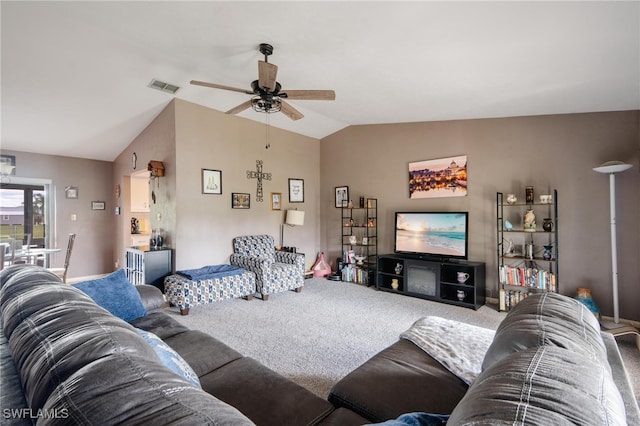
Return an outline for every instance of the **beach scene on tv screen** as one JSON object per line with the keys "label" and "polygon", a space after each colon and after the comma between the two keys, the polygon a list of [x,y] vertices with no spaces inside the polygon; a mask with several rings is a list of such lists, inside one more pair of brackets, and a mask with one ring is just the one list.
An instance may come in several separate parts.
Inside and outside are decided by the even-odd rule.
{"label": "beach scene on tv screen", "polygon": [[433,254],[447,256],[465,256],[465,235],[466,227],[464,214],[402,214],[398,213],[396,224],[396,251]]}

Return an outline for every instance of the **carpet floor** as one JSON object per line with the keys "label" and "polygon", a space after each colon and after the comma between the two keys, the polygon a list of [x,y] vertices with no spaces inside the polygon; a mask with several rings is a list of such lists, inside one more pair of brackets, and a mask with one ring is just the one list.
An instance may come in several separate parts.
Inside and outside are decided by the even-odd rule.
{"label": "carpet floor", "polygon": [[[271,295],[267,303],[255,298],[251,301],[236,299],[193,307],[188,316],[181,316],[176,307],[168,310],[184,325],[210,334],[246,356],[251,357],[321,397],[326,398],[332,386],[343,377],[380,351],[398,340],[400,334],[407,329],[418,319],[425,316],[437,316],[494,330],[506,315],[489,306],[474,310],[376,290],[359,284],[335,282],[319,278],[307,279],[301,293],[285,292]],[[634,373],[640,372],[640,355],[628,338],[618,342],[633,383],[635,395],[640,395],[640,377]]]}

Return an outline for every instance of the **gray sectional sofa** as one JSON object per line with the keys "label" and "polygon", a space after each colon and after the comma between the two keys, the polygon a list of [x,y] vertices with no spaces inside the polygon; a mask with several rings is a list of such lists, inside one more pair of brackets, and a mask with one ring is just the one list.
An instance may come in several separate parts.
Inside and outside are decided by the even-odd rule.
{"label": "gray sectional sofa", "polygon": [[640,425],[640,411],[614,339],[610,334],[601,333],[598,321],[585,305],[571,298],[554,293],[541,293],[527,298],[513,308],[499,326],[483,360],[482,370],[470,387],[411,342],[402,339],[379,353],[342,379],[332,389],[328,399],[337,407],[347,408],[374,422],[379,422],[412,412],[451,414],[446,425],[511,424],[552,425],[566,424],[587,425]]}
{"label": "gray sectional sofa", "polygon": [[[636,424],[640,417],[613,339],[600,335],[595,318],[589,318],[574,300],[555,295],[529,298],[510,313],[502,323],[485,358],[485,369],[470,388],[410,341],[401,340],[378,354],[333,386],[328,402],[205,333],[188,329],[161,309],[163,298],[153,286],[119,287],[111,280],[108,286],[116,297],[132,290],[137,296],[117,297],[98,305],[92,291],[106,285],[102,282],[70,287],[45,270],[34,266],[12,266],[0,272],[0,366],[2,382],[0,409],[3,424],[87,424],[292,425],[359,425],[396,418],[401,414],[414,411],[451,414],[448,424],[496,423],[549,424]],[[141,305],[131,310],[132,303],[122,303],[129,297]],[[157,337],[158,345],[147,339],[149,333]],[[529,398],[522,400],[523,390]]]}

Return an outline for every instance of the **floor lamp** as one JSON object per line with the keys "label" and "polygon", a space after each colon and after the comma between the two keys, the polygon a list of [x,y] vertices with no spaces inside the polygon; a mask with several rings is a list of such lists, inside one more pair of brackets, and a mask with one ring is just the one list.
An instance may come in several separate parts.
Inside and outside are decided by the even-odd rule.
{"label": "floor lamp", "polygon": [[592,169],[595,171],[604,174],[609,174],[610,190],[610,214],[611,236],[612,281],[613,295],[614,319],[613,323],[602,321],[601,324],[606,331],[616,336],[627,334],[636,334],[636,343],[640,351],[640,332],[633,327],[619,324],[619,309],[618,286],[617,253],[616,226],[616,214],[615,203],[616,199],[615,192],[615,174],[630,169],[632,165],[617,161],[610,161]]}

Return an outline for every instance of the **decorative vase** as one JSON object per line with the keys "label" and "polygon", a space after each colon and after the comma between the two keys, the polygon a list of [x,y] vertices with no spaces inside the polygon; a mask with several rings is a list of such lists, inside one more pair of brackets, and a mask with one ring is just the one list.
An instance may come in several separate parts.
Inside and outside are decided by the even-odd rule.
{"label": "decorative vase", "polygon": [[545,218],[544,217],[542,226],[544,231],[549,232],[551,232],[553,228],[553,222],[551,218]]}
{"label": "decorative vase", "polygon": [[508,194],[506,198],[506,202],[509,204],[513,204],[517,202],[517,197],[514,195],[516,194]]}
{"label": "decorative vase", "polygon": [[526,203],[530,204],[534,202],[534,190],[533,186],[527,186],[525,189],[525,197]]}
{"label": "decorative vase", "polygon": [[546,260],[552,260],[553,255],[552,254],[553,246],[549,245],[545,246],[544,245],[543,259]]}
{"label": "decorative vase", "polygon": [[598,306],[592,298],[591,293],[591,289],[587,288],[578,288],[576,296],[574,298],[582,303],[599,319],[600,317],[600,312]]}
{"label": "decorative vase", "polygon": [[457,297],[459,301],[463,301],[465,299],[466,295],[466,293],[462,290],[457,290]]}
{"label": "decorative vase", "polygon": [[393,290],[397,290],[399,286],[399,284],[398,279],[392,279],[391,286]]}
{"label": "decorative vase", "polygon": [[397,263],[394,269],[394,271],[396,275],[400,275],[403,269],[403,265],[401,263]]}
{"label": "decorative vase", "polygon": [[533,209],[528,209],[530,210],[527,210],[524,216],[524,230],[530,232],[535,232],[536,228],[535,215],[535,213]]}

